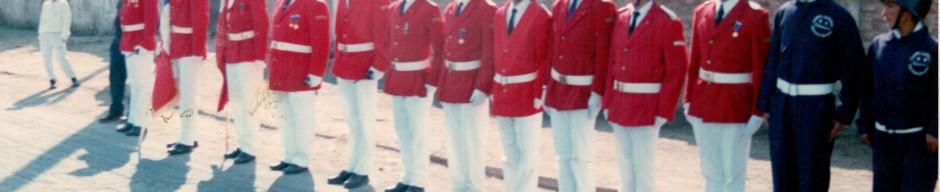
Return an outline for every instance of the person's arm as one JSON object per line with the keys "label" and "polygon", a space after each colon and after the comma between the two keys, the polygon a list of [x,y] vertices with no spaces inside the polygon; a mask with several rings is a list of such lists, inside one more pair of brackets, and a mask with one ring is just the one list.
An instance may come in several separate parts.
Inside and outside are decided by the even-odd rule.
{"label": "person's arm", "polygon": [[374,61],[371,67],[379,71],[386,72],[390,68],[391,60],[388,56],[389,43],[389,16],[391,11],[390,8],[393,5],[384,0],[373,0],[373,7],[368,10],[372,16],[371,22],[373,22],[371,33],[375,48],[374,53]]}
{"label": "person's arm", "polygon": [[192,51],[198,56],[202,56],[204,60],[206,57],[206,46],[208,33],[209,17],[209,2],[206,0],[192,0],[191,3],[190,8],[192,20],[193,36],[192,41]]}
{"label": "person's arm", "polygon": [[312,48],[311,63],[308,68],[308,74],[316,76],[323,77],[325,73],[330,50],[330,38],[329,34],[330,22],[330,18],[329,9],[325,3],[314,2],[313,5],[313,10],[310,10],[313,14],[314,19],[307,19],[308,26],[311,26],[311,30],[309,30],[310,40],[309,44]]}
{"label": "person's arm", "polygon": [[849,125],[855,117],[855,113],[858,108],[860,91],[863,87],[860,83],[861,76],[860,71],[863,67],[865,55],[860,36],[854,20],[851,16],[846,16],[843,22],[836,22],[837,27],[833,28],[835,40],[838,45],[833,48],[838,48],[835,61],[839,71],[839,78],[842,84],[842,90],[838,97],[842,104],[837,107],[835,113],[835,120],[842,124]]}
{"label": "person's arm", "polygon": [[57,1],[59,2],[61,6],[61,14],[60,12],[62,28],[61,30],[60,37],[63,41],[67,41],[71,34],[70,27],[71,29],[72,18],[71,13],[70,6],[68,2],[63,0]]}
{"label": "person's arm", "polygon": [[694,26],[698,23],[700,15],[698,11],[693,14],[692,23],[692,37],[690,43],[691,48],[689,61],[687,67],[686,78],[685,89],[683,98],[682,102],[684,106],[690,103],[691,100],[694,96],[694,90],[699,77],[700,64],[699,63],[701,56],[701,52],[699,47],[698,47],[701,42],[701,37],[699,37],[698,32],[699,29]]}
{"label": "person's arm", "polygon": [[613,30],[614,21],[617,13],[615,5],[611,2],[603,2],[599,5],[602,5],[596,14],[598,14],[594,20],[592,21],[595,28],[595,48],[594,53],[595,53],[594,74],[591,91],[599,95],[604,95],[606,86],[605,82],[610,58],[611,35]]}
{"label": "person's arm", "polygon": [[768,14],[765,10],[761,9],[757,18],[752,18],[757,20],[757,26],[753,30],[749,39],[751,48],[751,82],[753,93],[752,91],[751,113],[753,116],[762,117],[763,113],[757,108],[757,102],[760,92],[760,87],[765,64],[769,49],[769,41],[772,35],[770,29],[769,18]]}
{"label": "person's arm", "polygon": [[775,16],[771,37],[770,45],[763,72],[756,106],[758,110],[764,113],[769,113],[770,111],[771,99],[776,90],[776,84],[777,74],[776,76],[777,55],[779,52],[781,33],[780,25],[782,13],[778,12]]}
{"label": "person's arm", "polygon": [[856,124],[858,135],[863,136],[874,130],[875,116],[873,105],[874,83],[873,72],[874,50],[878,50],[878,44],[874,43],[869,46],[868,52],[863,66],[860,71],[860,83],[859,98],[860,99],[859,106],[859,117],[855,120]]}
{"label": "person's arm", "polygon": [[483,20],[481,25],[482,47],[481,67],[477,71],[474,87],[477,90],[489,95],[493,83],[494,69],[494,36],[493,28],[494,24],[493,20],[493,16],[495,12],[494,8],[487,6],[486,9],[488,9],[482,17]]}
{"label": "person's arm", "polygon": [[672,120],[674,116],[679,95],[683,81],[683,75],[686,70],[685,67],[688,63],[682,23],[679,19],[668,22],[668,26],[664,26],[665,31],[659,43],[663,53],[662,61],[665,68],[661,87],[663,88],[659,94],[657,111],[657,116],[664,118],[668,121]]}
{"label": "person's arm", "polygon": [[139,0],[142,8],[145,27],[143,31],[145,40],[144,39],[140,46],[147,50],[151,51],[155,50],[156,46],[156,41],[155,37],[157,30],[157,26],[159,18],[158,6],[158,2],[154,0]]}
{"label": "person's arm", "polygon": [[427,29],[430,35],[431,51],[431,69],[426,80],[426,84],[434,87],[438,87],[438,82],[444,63],[444,30],[444,18],[437,6],[435,6],[431,9],[430,22]]}
{"label": "person's arm", "polygon": [[265,0],[250,0],[251,11],[251,21],[253,25],[253,30],[256,35],[253,39],[256,51],[255,53],[256,59],[262,59],[266,58],[267,52],[269,46],[268,43],[270,26],[269,22],[270,22],[266,9],[267,8]]}

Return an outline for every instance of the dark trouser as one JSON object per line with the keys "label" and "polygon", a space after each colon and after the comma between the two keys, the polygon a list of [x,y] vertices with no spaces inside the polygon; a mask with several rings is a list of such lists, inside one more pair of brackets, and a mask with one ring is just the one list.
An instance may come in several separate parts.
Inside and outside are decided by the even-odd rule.
{"label": "dark trouser", "polygon": [[115,38],[112,42],[110,49],[110,73],[109,77],[110,83],[110,90],[112,101],[109,110],[109,115],[122,115],[124,112],[124,100],[127,77],[125,58],[119,50],[120,38]]}
{"label": "dark trouser", "polygon": [[925,133],[921,132],[908,134],[889,134],[885,132],[875,130],[870,133],[870,138],[872,143],[873,155],[873,168],[874,178],[873,191],[880,192],[891,192],[895,191],[904,192],[925,192],[934,191],[938,175],[937,153],[927,152]]}
{"label": "dark trouser", "polygon": [[814,101],[802,102],[792,105],[784,105],[780,109],[770,113],[769,128],[770,149],[774,191],[781,192],[792,192],[796,191],[811,192],[822,192],[828,190],[830,178],[830,168],[831,156],[834,142],[829,142],[828,137],[832,127],[833,111],[810,109],[814,106],[832,106],[822,103],[831,102],[818,99]]}

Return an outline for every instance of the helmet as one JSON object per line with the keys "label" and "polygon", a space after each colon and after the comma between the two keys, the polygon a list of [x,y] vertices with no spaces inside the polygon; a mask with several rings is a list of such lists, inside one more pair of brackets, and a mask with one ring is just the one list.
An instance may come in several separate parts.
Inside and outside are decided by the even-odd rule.
{"label": "helmet", "polygon": [[[930,10],[932,4],[932,0],[892,0],[890,1],[898,4],[905,10],[911,13],[917,20],[921,20],[926,18]],[[887,1],[883,0],[881,1]]]}

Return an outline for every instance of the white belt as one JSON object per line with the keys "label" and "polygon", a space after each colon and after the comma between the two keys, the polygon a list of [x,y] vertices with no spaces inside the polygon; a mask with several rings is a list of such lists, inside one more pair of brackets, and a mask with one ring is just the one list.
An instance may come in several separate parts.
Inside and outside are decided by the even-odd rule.
{"label": "white belt", "polygon": [[480,60],[467,61],[463,62],[457,62],[449,61],[445,60],[445,67],[450,71],[465,71],[474,70],[479,68],[481,64]]}
{"label": "white belt", "polygon": [[592,84],[593,79],[593,75],[565,75],[558,72],[553,68],[552,67],[551,73],[551,77],[558,82],[562,83],[563,84],[577,86],[588,86]]}
{"label": "white belt", "polygon": [[529,82],[535,80],[537,76],[537,72],[532,72],[532,73],[510,76],[504,76],[499,74],[495,74],[494,77],[494,81],[497,83],[504,85],[512,84]]}
{"label": "white belt", "polygon": [[796,84],[792,84],[782,79],[778,78],[776,84],[778,89],[783,93],[792,96],[814,96],[827,95],[832,93],[834,84],[833,83],[821,84],[804,84],[800,85]]}
{"label": "white belt", "polygon": [[879,131],[885,132],[889,134],[906,134],[919,132],[919,131],[923,130],[923,127],[916,127],[904,129],[887,129],[886,126],[878,122],[875,122],[875,128]]}
{"label": "white belt", "polygon": [[613,89],[623,93],[629,93],[650,94],[655,94],[660,92],[661,87],[661,83],[631,83],[614,80],[613,83]]}
{"label": "white belt", "polygon": [[359,52],[370,51],[374,49],[374,45],[371,41],[366,43],[352,44],[338,44],[338,47],[341,52],[351,53],[355,52]]}
{"label": "white belt", "polygon": [[272,49],[300,53],[311,53],[312,51],[311,47],[309,46],[303,45],[284,42],[274,41],[272,41],[271,46]]}
{"label": "white belt", "polygon": [[751,83],[751,73],[724,73],[714,72],[703,69],[700,68],[699,73],[699,77],[706,82],[724,84],[744,84]]}
{"label": "white belt", "polygon": [[397,71],[417,71],[425,69],[430,66],[428,62],[430,61],[426,58],[425,60],[410,62],[392,62],[392,68]]}
{"label": "white belt", "polygon": [[227,34],[229,40],[232,41],[239,41],[249,39],[255,36],[255,35],[254,31],[245,31],[247,32],[237,33],[231,33]]}
{"label": "white belt", "polygon": [[137,31],[142,30],[145,28],[145,25],[142,23],[138,24],[126,25],[121,25],[122,30],[125,32]]}
{"label": "white belt", "polygon": [[171,26],[171,33],[189,34],[191,34],[193,33],[193,29],[191,27],[187,27]]}

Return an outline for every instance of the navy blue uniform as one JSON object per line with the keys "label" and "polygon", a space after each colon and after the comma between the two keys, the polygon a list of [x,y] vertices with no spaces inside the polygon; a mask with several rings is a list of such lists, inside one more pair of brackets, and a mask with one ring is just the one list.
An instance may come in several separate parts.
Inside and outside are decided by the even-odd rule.
{"label": "navy blue uniform", "polygon": [[[769,131],[774,191],[827,191],[829,185],[831,152],[833,144],[828,138],[833,126],[833,119],[848,125],[852,122],[858,105],[859,71],[863,65],[865,55],[855,21],[845,9],[831,0],[817,0],[807,3],[802,0],[794,0],[781,6],[775,16],[773,37],[765,68],[757,106],[760,111],[769,113]],[[834,85],[837,81],[841,82],[842,88],[838,96],[833,93]]]}
{"label": "navy blue uniform", "polygon": [[938,117],[937,100],[938,96],[937,51],[937,42],[924,27],[904,37],[889,32],[876,37],[868,50],[868,59],[870,66],[865,67],[865,88],[860,108],[860,116],[857,121],[860,134],[868,134],[873,147],[874,191],[933,191],[936,184],[938,174],[937,153],[927,151],[925,134],[937,137],[937,123]]}
{"label": "navy blue uniform", "polygon": [[[110,62],[109,71],[110,90],[112,102],[109,108],[109,115],[123,116],[124,108],[124,103],[125,88],[127,77],[125,59],[119,49],[121,36],[120,17],[116,16],[114,23],[115,33],[115,37],[110,48]],[[122,1],[118,1],[117,9],[120,10]]]}

